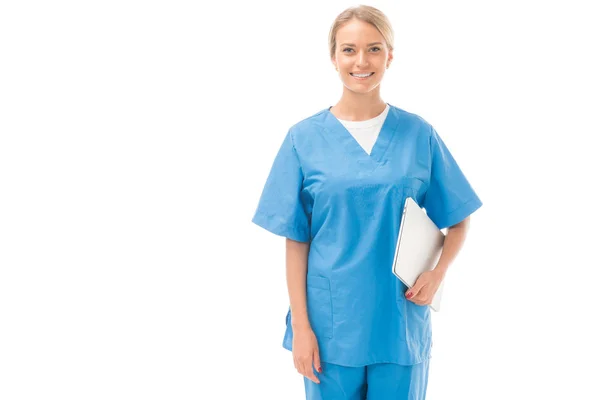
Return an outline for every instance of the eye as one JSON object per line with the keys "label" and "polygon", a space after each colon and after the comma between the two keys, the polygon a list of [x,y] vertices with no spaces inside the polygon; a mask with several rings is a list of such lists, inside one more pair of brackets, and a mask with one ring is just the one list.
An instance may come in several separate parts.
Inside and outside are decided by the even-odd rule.
{"label": "eye", "polygon": [[[372,47],[371,50],[374,50],[376,52],[380,51],[382,49],[378,47]],[[345,50],[349,50],[353,51],[353,49],[348,47],[343,49],[342,48],[342,52],[348,52]]]}

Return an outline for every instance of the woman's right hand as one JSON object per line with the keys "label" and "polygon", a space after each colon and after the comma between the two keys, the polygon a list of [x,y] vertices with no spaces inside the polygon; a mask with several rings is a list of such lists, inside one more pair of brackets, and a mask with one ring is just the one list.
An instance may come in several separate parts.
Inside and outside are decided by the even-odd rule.
{"label": "woman's right hand", "polygon": [[310,327],[304,327],[302,328],[294,329],[293,334],[292,353],[295,367],[299,373],[316,383],[320,383],[320,381],[315,375],[313,369],[313,363],[316,370],[320,373],[321,371],[318,343],[313,331]]}

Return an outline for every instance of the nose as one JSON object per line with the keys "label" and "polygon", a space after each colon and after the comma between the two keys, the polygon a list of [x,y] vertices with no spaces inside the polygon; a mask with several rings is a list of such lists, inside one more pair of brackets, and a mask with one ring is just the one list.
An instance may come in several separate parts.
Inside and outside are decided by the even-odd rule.
{"label": "nose", "polygon": [[367,55],[363,52],[365,51],[360,51],[356,60],[356,67],[359,69],[363,68],[366,66],[367,62]]}

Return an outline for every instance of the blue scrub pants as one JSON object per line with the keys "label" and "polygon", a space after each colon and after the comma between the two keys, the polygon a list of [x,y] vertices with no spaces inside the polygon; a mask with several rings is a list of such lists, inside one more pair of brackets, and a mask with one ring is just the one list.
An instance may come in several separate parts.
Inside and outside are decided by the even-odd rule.
{"label": "blue scrub pants", "polygon": [[429,364],[429,359],[426,360],[418,364],[405,366],[391,363],[374,364],[361,367],[346,367],[328,363],[321,363],[322,371],[319,375],[315,370],[315,375],[320,379],[319,385],[304,377],[304,382],[307,400],[425,400],[428,380]]}

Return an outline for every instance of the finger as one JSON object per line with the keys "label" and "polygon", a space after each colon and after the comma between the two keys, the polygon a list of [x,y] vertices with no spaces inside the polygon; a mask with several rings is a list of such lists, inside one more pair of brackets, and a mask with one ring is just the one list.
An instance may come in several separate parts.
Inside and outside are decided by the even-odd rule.
{"label": "finger", "polygon": [[415,301],[420,302],[424,301],[426,297],[424,293],[422,292],[420,292],[411,297]]}
{"label": "finger", "polygon": [[307,375],[312,368],[312,357],[305,356],[307,357],[300,357],[298,361],[299,369],[299,371],[302,375],[307,376]]}
{"label": "finger", "polygon": [[306,375],[303,362],[301,359],[297,359],[296,364],[296,368],[299,373],[304,376]]}
{"label": "finger", "polygon": [[321,363],[320,358],[319,351],[320,350],[316,349],[313,355],[314,361],[314,366],[318,373],[322,373]]}
{"label": "finger", "polygon": [[298,373],[304,376],[306,375],[305,367],[304,366],[304,362],[302,358],[300,357],[299,357],[295,359],[295,366]]}
{"label": "finger", "polygon": [[411,299],[413,299],[419,294],[420,288],[416,287],[416,285],[415,285],[405,293],[406,298]]}
{"label": "finger", "polygon": [[418,298],[412,298],[408,300],[412,302],[415,304],[419,305],[423,305],[423,301]]}
{"label": "finger", "polygon": [[417,295],[413,296],[413,300],[418,303],[423,303],[425,301],[426,297],[422,292]]}
{"label": "finger", "polygon": [[315,376],[312,366],[312,360],[310,360],[304,365],[304,369],[306,373],[305,376],[312,381],[318,384],[319,383],[320,383],[319,379]]}

